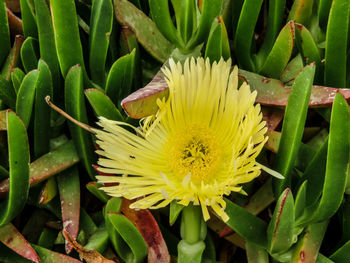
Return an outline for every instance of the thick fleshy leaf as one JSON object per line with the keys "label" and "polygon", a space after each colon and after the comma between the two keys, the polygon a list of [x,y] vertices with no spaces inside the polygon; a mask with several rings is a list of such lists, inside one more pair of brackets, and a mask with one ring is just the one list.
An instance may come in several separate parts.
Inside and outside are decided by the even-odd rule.
{"label": "thick fleshy leaf", "polygon": [[327,154],[328,144],[328,140],[326,140],[317,152],[314,157],[306,168],[306,169],[302,178],[303,181],[308,181],[308,188],[307,186],[305,205],[308,206],[312,205],[317,202],[322,193],[322,189],[324,182],[324,176],[326,169]]}
{"label": "thick fleshy leaf", "polygon": [[329,258],[335,262],[347,262],[350,257],[350,240],[347,242],[330,256],[331,257]]}
{"label": "thick fleshy leaf", "polygon": [[118,198],[111,198],[107,203],[105,210],[105,221],[107,230],[112,244],[114,248],[117,252],[120,257],[125,261],[135,262],[139,262],[144,259],[148,252],[147,245],[145,241],[140,233],[134,225],[124,216],[120,212],[121,207],[122,203],[122,199]]}
{"label": "thick fleshy leaf", "polygon": [[315,71],[315,65],[312,64],[305,67],[303,71],[298,75],[294,82],[285,112],[285,115],[282,128],[282,134],[277,155],[275,162],[275,170],[282,174],[286,178],[283,180],[275,180],[275,194],[280,195],[284,190],[286,188],[290,187],[291,181],[291,171],[294,166],[296,157],[298,153],[301,141],[305,123],[311,91],[312,84]]}
{"label": "thick fleshy leaf", "polygon": [[44,61],[40,59],[38,64],[38,68],[39,72],[36,84],[35,91],[34,117],[34,158],[37,158],[50,151],[50,145],[49,143],[51,136],[50,132],[48,132],[50,129],[50,115],[51,111],[45,100],[46,95],[52,96],[53,91],[52,84],[52,79],[50,70],[48,65]]}
{"label": "thick fleshy leaf", "polygon": [[26,127],[28,127],[32,116],[33,107],[35,95],[35,90],[37,85],[39,74],[39,70],[33,70],[26,75],[23,80],[17,95],[16,106],[16,111],[23,121]]}
{"label": "thick fleshy leaf", "polygon": [[[68,114],[77,120],[83,123],[88,123],[86,110],[85,101],[83,90],[83,74],[82,69],[78,64],[70,69],[66,77],[65,84],[65,107]],[[91,134],[74,124],[70,122],[68,124],[78,153],[84,166],[90,177],[94,180],[95,172],[92,167],[92,164],[95,163],[95,157]]]}
{"label": "thick fleshy leaf", "polygon": [[11,85],[10,81],[9,81],[5,79],[0,75],[0,98],[6,105],[12,109],[15,109],[16,101],[16,94]]}
{"label": "thick fleshy leaf", "polygon": [[275,208],[274,213],[268,227],[267,233],[268,243],[267,247],[269,252],[273,254],[283,252],[290,248],[293,243],[293,238],[294,216],[294,202],[291,190],[287,188],[281,195],[279,198]]}
{"label": "thick fleshy leaf", "polygon": [[18,68],[14,68],[14,69],[11,73],[11,77],[12,85],[16,93],[17,94],[21,84],[25,75],[25,74],[22,70]]}
{"label": "thick fleshy leaf", "polygon": [[[69,141],[55,150],[49,153],[44,155],[36,160],[30,164],[30,186],[33,186],[54,175],[62,171],[75,164],[80,160],[76,152],[73,141]],[[0,196],[6,194],[9,190],[9,180],[5,178],[0,184]]]}
{"label": "thick fleshy leaf", "polygon": [[[152,20],[154,21],[157,26],[159,30],[163,35],[167,39],[174,44],[179,47],[184,47],[184,43],[174,25],[169,11],[168,0],[151,0],[149,1],[150,11],[152,16]],[[175,12],[177,12],[177,9],[175,8]]]}
{"label": "thick fleshy leaf", "polygon": [[108,201],[109,197],[104,191],[98,189],[103,185],[96,183],[98,182],[91,182],[87,184],[86,187],[89,191],[91,193],[101,201],[105,203]]}
{"label": "thick fleshy leaf", "polygon": [[321,28],[325,31],[327,26],[329,14],[331,7],[333,1],[331,0],[321,0],[319,1],[318,10],[318,14],[319,24]]}
{"label": "thick fleshy leaf", "polygon": [[121,102],[123,108],[127,115],[133,118],[140,118],[151,115],[157,112],[158,108],[156,102],[158,99],[167,98],[169,93],[168,87],[164,79],[163,73],[160,70],[155,76],[150,83],[143,88],[138,90],[130,95]]}
{"label": "thick fleshy leaf", "polygon": [[38,201],[39,204],[45,204],[51,201],[57,194],[57,186],[56,181],[54,177],[50,177],[44,184],[39,196]]}
{"label": "thick fleshy leaf", "polygon": [[291,263],[308,262],[316,262],[319,250],[323,240],[324,235],[327,229],[328,221],[323,222],[309,225],[304,231],[303,236],[299,238],[298,242],[293,250],[293,254],[292,258]]}
{"label": "thick fleshy leaf", "polygon": [[321,200],[317,209],[313,215],[312,221],[317,222],[329,219],[338,209],[342,201],[347,177],[347,169],[349,161],[349,155],[350,141],[343,138],[349,138],[350,123],[349,118],[349,110],[347,102],[344,99],[341,94],[337,94],[333,104],[331,118],[328,146],[327,157],[326,171]]}
{"label": "thick fleshy leaf", "polygon": [[105,80],[105,66],[107,54],[109,43],[109,38],[112,30],[113,14],[113,6],[111,0],[94,0],[92,6],[90,23],[89,46],[89,62],[91,78],[94,82],[101,86],[104,86]]}
{"label": "thick fleshy leaf", "polygon": [[[154,77],[152,81],[143,88],[136,91],[122,101],[122,106],[125,111],[130,117],[138,119],[157,113],[158,107],[156,104],[157,99],[168,98],[168,87],[163,74],[160,70]],[[286,106],[292,89],[288,86],[286,86],[279,80],[270,78],[266,78],[260,75],[240,69],[239,74],[240,79],[247,82],[250,86],[251,90],[257,90],[257,95],[256,102],[264,105],[271,106],[284,107]],[[311,92],[309,107],[326,107],[332,104],[336,93],[340,93],[348,100],[350,100],[350,89],[339,89],[320,86],[313,86]]]}
{"label": "thick fleshy leaf", "polygon": [[325,85],[334,87],[339,88],[346,88],[346,74],[347,76],[346,68],[347,60],[346,62],[347,52],[348,35],[349,25],[349,15],[350,0],[334,0],[331,7],[327,26],[326,39],[325,60],[324,81]]}
{"label": "thick fleshy leaf", "polygon": [[25,126],[20,118],[12,111],[8,110],[6,118],[7,124],[7,135],[9,159],[9,188],[8,198],[4,201],[2,203],[0,207],[0,227],[8,223],[21,212],[27,200],[29,189],[29,166],[30,160],[28,139]]}
{"label": "thick fleshy leaf", "polygon": [[269,262],[269,258],[268,254],[265,249],[262,248],[258,246],[253,243],[248,241],[248,242],[245,243],[245,247],[247,256],[247,259],[249,263],[267,263]]}
{"label": "thick fleshy leaf", "polygon": [[[79,173],[77,167],[73,167],[61,173],[57,177],[57,184],[60,196],[61,204],[62,217],[63,231],[67,232],[75,239],[77,238],[79,229],[80,205],[80,188]],[[72,251],[73,247],[66,242],[65,250],[68,255]]]}
{"label": "thick fleshy leaf", "polygon": [[2,77],[7,80],[10,80],[11,73],[13,69],[17,66],[19,60],[21,48],[24,41],[24,37],[20,35],[15,36],[15,40],[13,46],[8,55],[6,60],[2,66],[1,73]]}
{"label": "thick fleshy leaf", "polygon": [[38,255],[29,243],[15,227],[15,226],[10,223],[9,223],[1,227],[0,228],[0,242],[1,242],[8,247],[18,254],[29,260],[36,262],[40,262]]}
{"label": "thick fleshy leaf", "polygon": [[52,17],[56,47],[59,62],[62,74],[65,77],[72,66],[79,64],[84,68],[84,63],[82,47],[80,40],[78,25],[77,16],[74,0],[68,0],[64,1],[58,0],[50,0],[51,7]]}
{"label": "thick fleshy leaf", "polygon": [[210,33],[208,39],[206,46],[205,54],[205,58],[209,58],[211,62],[217,61],[218,63],[222,56],[225,60],[226,60],[231,57],[229,44],[229,40],[227,34],[226,28],[223,20],[221,16],[220,17],[214,20],[213,25],[214,24]]}
{"label": "thick fleshy leaf", "polygon": [[313,7],[314,1],[312,0],[295,0],[293,4],[291,9],[287,20],[292,20],[296,23],[302,24],[306,26],[309,25]]}
{"label": "thick fleshy leaf", "polygon": [[7,12],[8,22],[11,37],[14,37],[18,35],[23,35],[23,25],[22,20],[13,13],[14,12],[18,13],[20,12],[20,8],[18,11],[15,11],[10,7],[12,3],[16,4],[16,2],[17,2],[19,6],[19,1],[13,1],[10,2],[5,0],[7,6],[6,8]]}
{"label": "thick fleshy leaf", "polygon": [[157,222],[149,210],[145,209],[137,210],[129,208],[131,203],[129,200],[123,199],[121,210],[124,215],[133,223],[140,232],[147,244],[148,248],[148,262],[154,262],[165,263],[170,261],[170,256],[165,242]]}
{"label": "thick fleshy leaf", "polygon": [[35,249],[38,254],[40,258],[40,262],[43,263],[59,262],[62,263],[81,263],[81,261],[79,260],[60,253],[52,251],[42,247],[32,244],[33,248]]}
{"label": "thick fleshy leaf", "polygon": [[304,66],[304,62],[302,56],[299,54],[294,57],[294,58],[290,60],[285,68],[279,78],[281,82],[285,83],[287,85],[292,85],[295,78],[298,74],[303,68]]}
{"label": "thick fleshy leaf", "polygon": [[29,37],[38,38],[37,35],[38,35],[36,22],[35,17],[34,6],[31,4],[34,2],[27,0],[20,0],[21,15],[23,23],[23,28],[24,36],[25,38]]}
{"label": "thick fleshy leaf", "polygon": [[169,224],[172,225],[174,224],[184,207],[184,206],[179,204],[175,201],[173,201],[170,203],[169,210]]}
{"label": "thick fleshy leaf", "polygon": [[1,38],[0,45],[0,67],[1,67],[10,50],[11,46],[10,39],[10,34],[6,9],[6,5],[4,0],[0,0],[0,40]]}
{"label": "thick fleshy leaf", "polygon": [[262,64],[263,64],[268,54],[272,48],[275,42],[276,38],[280,31],[282,23],[284,12],[286,1],[287,0],[272,0],[274,1],[269,1],[268,7],[269,6],[267,21],[267,31],[264,40],[260,49],[258,53],[255,58],[256,62],[259,68]]}
{"label": "thick fleshy leaf", "polygon": [[253,1],[244,1],[243,7],[242,7],[237,26],[234,39],[234,48],[237,59],[240,66],[241,67],[251,71],[255,71],[255,66],[252,59],[251,52],[255,26],[257,22],[263,0],[255,0]]}
{"label": "thick fleshy leaf", "polygon": [[255,216],[243,208],[225,198],[226,206],[227,204],[225,211],[229,217],[229,220],[225,223],[229,226],[236,232],[240,235],[245,239],[262,247],[266,247],[267,243],[266,228],[267,226],[265,222],[259,218]]}
{"label": "thick fleshy leaf", "polygon": [[[192,38],[189,42],[188,44],[188,48],[190,49],[200,44],[206,40],[208,36],[213,22],[216,17],[219,16],[220,10],[222,6],[222,0],[206,0],[201,2],[201,14],[199,22],[197,29]],[[181,12],[181,9],[178,11]]]}
{"label": "thick fleshy leaf", "polygon": [[295,24],[296,34],[296,42],[299,52],[302,54],[304,61],[305,64],[310,64],[308,63],[314,62],[316,63],[316,67],[315,80],[317,84],[319,84],[323,83],[323,65],[321,62],[321,56],[318,48],[310,32],[307,28],[300,24]]}
{"label": "thick fleshy leaf", "polygon": [[259,71],[262,74],[270,77],[279,78],[291,57],[294,45],[294,33],[295,29],[294,22],[290,20],[285,27],[283,27],[274,44],[262,67]]}
{"label": "thick fleshy leaf", "polygon": [[197,22],[197,16],[196,12],[195,1],[182,1],[181,10],[180,14],[177,16],[179,16],[179,20],[177,22],[177,28],[181,35],[184,42],[185,43],[187,43],[191,37]]}
{"label": "thick fleshy leaf", "polygon": [[59,98],[63,98],[62,92],[59,91],[61,84],[61,76],[57,54],[52,21],[51,14],[46,0],[34,0],[36,16],[37,23],[39,41],[40,55],[41,59],[45,61],[49,67],[51,74],[52,74],[53,96],[51,97],[54,102]]}
{"label": "thick fleshy leaf", "polygon": [[167,41],[159,31],[153,21],[128,1],[124,0],[114,0],[115,11],[117,19],[122,25],[130,27],[134,31],[136,36],[138,40],[145,49],[155,58],[161,62],[163,62],[168,59],[174,47],[171,43]]}
{"label": "thick fleshy leaf", "polygon": [[111,120],[122,121],[123,117],[119,111],[108,96],[103,92],[97,89],[86,89],[84,92],[87,98],[95,112],[96,116],[101,116]]}
{"label": "thick fleshy leaf", "polygon": [[39,56],[39,50],[38,41],[32,37],[28,37],[23,43],[22,47],[21,48],[21,58],[23,66],[26,72],[28,73],[28,72],[37,68]]}
{"label": "thick fleshy leaf", "polygon": [[135,57],[135,49],[129,54],[125,55],[114,62],[109,72],[107,79],[105,90],[106,94],[112,101],[115,105],[119,105],[122,99],[130,93],[132,86],[132,82],[134,73]]}

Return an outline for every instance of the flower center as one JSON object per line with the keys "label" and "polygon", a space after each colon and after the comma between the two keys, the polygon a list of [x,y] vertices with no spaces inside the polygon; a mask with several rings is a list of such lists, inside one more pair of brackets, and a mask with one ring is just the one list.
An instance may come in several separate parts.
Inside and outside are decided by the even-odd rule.
{"label": "flower center", "polygon": [[182,179],[190,174],[191,182],[199,183],[202,181],[207,182],[217,170],[219,166],[221,157],[221,153],[219,145],[214,133],[206,126],[198,124],[194,124],[177,131],[170,136],[167,143],[168,153],[168,159],[171,170],[173,171],[175,175]]}

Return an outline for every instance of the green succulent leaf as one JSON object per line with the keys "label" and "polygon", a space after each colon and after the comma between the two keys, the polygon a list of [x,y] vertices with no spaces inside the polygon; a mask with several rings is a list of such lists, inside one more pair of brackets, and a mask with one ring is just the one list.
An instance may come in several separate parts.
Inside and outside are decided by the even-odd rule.
{"label": "green succulent leaf", "polygon": [[[83,90],[83,75],[82,68],[78,65],[72,67],[69,71],[66,78],[65,83],[65,106],[67,113],[77,120],[87,124],[88,123],[86,110],[85,101]],[[72,123],[68,123],[72,136],[74,142],[78,153],[90,178],[94,179],[95,175],[95,172],[92,167],[92,164],[95,163],[95,157],[93,144],[91,135],[86,131]]]}
{"label": "green succulent leaf", "polygon": [[101,86],[104,86],[105,80],[105,66],[108,48],[109,46],[109,40],[112,29],[113,17],[113,6],[111,0],[93,0],[90,23],[89,45],[90,47],[89,62],[91,78],[94,82]]}
{"label": "green succulent leaf", "polygon": [[9,52],[11,47],[10,38],[10,34],[6,9],[6,5],[4,0],[0,0],[0,40],[1,38],[0,45],[0,69],[2,65]]}
{"label": "green succulent leaf", "polygon": [[35,90],[37,85],[39,74],[39,70],[33,70],[26,75],[23,80],[17,95],[16,106],[16,111],[23,121],[26,127],[28,127],[32,116],[34,100],[35,96]]}
{"label": "green succulent leaf", "polygon": [[283,27],[276,40],[273,46],[264,63],[259,71],[261,74],[278,79],[279,78],[291,57],[294,45],[294,33],[295,29],[294,22],[290,20],[285,27]]}
{"label": "green succulent leaf", "polygon": [[266,248],[267,244],[267,240],[266,231],[267,226],[265,222],[259,218],[255,216],[243,208],[225,198],[225,201],[227,206],[225,210],[230,219],[225,223],[245,239],[253,243],[262,247]]}
{"label": "green succulent leaf", "polygon": [[[153,20],[157,26],[159,30],[163,35],[163,36],[178,47],[182,48],[184,45],[183,41],[180,36],[174,25],[169,11],[168,0],[149,0],[149,4],[152,17]],[[177,9],[175,9],[176,13]]]}
{"label": "green succulent leaf", "polygon": [[294,219],[295,213],[294,202],[291,190],[287,188],[281,195],[278,200],[271,220],[268,226],[267,233],[267,247],[268,251],[272,254],[278,254],[286,251],[290,248],[293,243],[293,237]]}
{"label": "green succulent leaf", "polygon": [[349,25],[349,16],[350,0],[334,0],[331,7],[327,26],[326,39],[325,60],[324,81],[325,85],[334,87],[339,88],[346,88],[346,70],[347,60],[346,62],[347,52],[348,35]]}
{"label": "green succulent leaf", "polygon": [[21,48],[21,57],[22,63],[24,68],[27,73],[32,70],[37,68],[38,61],[39,57],[39,53],[38,42],[37,40],[31,37],[28,37],[24,42]]}
{"label": "green succulent leaf", "polygon": [[305,67],[296,78],[292,87],[285,113],[282,129],[282,135],[275,163],[275,170],[281,173],[286,178],[283,180],[274,180],[275,194],[279,195],[283,192],[285,188],[290,187],[291,181],[291,172],[295,162],[300,145],[307,113],[313,79],[315,71],[315,65],[312,64]]}
{"label": "green succulent leaf", "polygon": [[99,90],[95,89],[86,89],[84,92],[89,102],[93,108],[97,116],[101,116],[111,120],[122,121],[123,117],[117,108],[113,103],[109,97],[103,92]]}
{"label": "green succulent leaf", "polygon": [[105,219],[106,227],[112,243],[119,256],[126,262],[140,262],[144,259],[148,252],[147,246],[145,241],[140,233],[134,225],[124,216],[119,212],[121,208],[121,204],[122,200],[119,198],[111,198],[107,203],[105,210]]}
{"label": "green succulent leaf", "polygon": [[236,55],[239,65],[247,70],[251,71],[255,71],[255,65],[253,62],[251,53],[252,47],[252,42],[254,34],[255,25],[256,25],[263,0],[254,0],[252,1],[244,1],[244,2],[239,18],[235,34],[234,41],[234,48],[236,51]]}
{"label": "green succulent leaf", "polygon": [[9,110],[6,113],[7,133],[9,160],[9,185],[8,198],[4,201],[2,201],[0,208],[0,227],[6,225],[20,213],[26,202],[29,191],[29,174],[30,172],[29,167],[30,159],[28,139],[25,125],[19,117],[15,113]]}

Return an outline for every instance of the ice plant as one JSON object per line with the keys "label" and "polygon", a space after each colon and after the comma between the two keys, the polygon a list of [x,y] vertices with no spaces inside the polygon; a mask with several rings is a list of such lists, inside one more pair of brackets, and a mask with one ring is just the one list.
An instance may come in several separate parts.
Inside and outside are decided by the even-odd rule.
{"label": "ice plant", "polygon": [[245,82],[238,88],[238,70],[236,66],[231,72],[231,60],[210,64],[209,59],[193,59],[185,61],[184,65],[170,60],[170,68],[163,69],[169,88],[169,99],[158,102],[159,110],[157,114],[144,120],[140,130],[133,127],[135,134],[124,128],[125,123],[108,120],[101,117],[98,123],[104,130],[95,130],[100,149],[96,152],[101,156],[98,162],[100,166],[99,170],[116,176],[96,176],[99,181],[105,183],[119,183],[115,185],[102,187],[109,195],[131,199],[140,198],[130,206],[141,209],[164,207],[174,200],[185,206],[192,204],[197,207],[200,205],[204,220],[209,220],[208,206],[224,221],[230,219],[225,212],[225,202],[222,197],[233,192],[244,192],[241,185],[255,179],[260,173],[261,166],[255,160],[267,139],[265,123],[262,118],[259,104],[255,105],[256,92],[251,92],[249,87]]}

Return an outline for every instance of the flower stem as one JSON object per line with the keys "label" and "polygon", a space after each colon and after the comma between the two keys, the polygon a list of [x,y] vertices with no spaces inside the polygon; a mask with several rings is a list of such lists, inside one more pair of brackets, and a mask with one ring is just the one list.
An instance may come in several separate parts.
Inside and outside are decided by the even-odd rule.
{"label": "flower stem", "polygon": [[200,263],[205,246],[204,240],[207,232],[206,223],[204,222],[200,206],[195,206],[191,204],[184,208],[182,212],[181,231],[181,235],[182,239],[178,245],[178,263]]}

